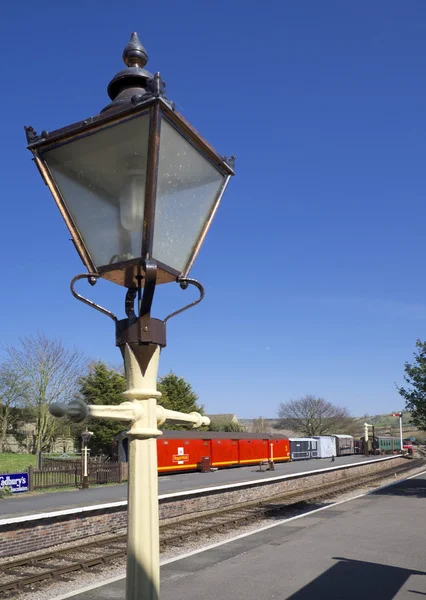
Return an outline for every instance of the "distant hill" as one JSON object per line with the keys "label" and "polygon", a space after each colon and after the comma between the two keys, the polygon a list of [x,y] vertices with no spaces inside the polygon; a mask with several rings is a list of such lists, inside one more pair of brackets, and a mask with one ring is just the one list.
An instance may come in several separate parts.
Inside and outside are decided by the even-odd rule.
{"label": "distant hill", "polygon": [[[366,415],[356,418],[360,435],[362,435],[365,421],[366,422],[375,426],[375,432],[379,435],[386,435],[399,436],[399,418],[391,416],[391,413],[386,414],[370,415]],[[423,441],[426,437],[426,432],[420,430],[410,423],[411,416],[409,411],[403,411],[402,424],[403,434],[403,438],[414,437]]]}
{"label": "distant hill", "polygon": [[[375,426],[375,432],[379,435],[391,435],[399,438],[399,421],[398,417],[393,417],[389,414],[366,415],[359,417],[355,417],[355,438],[364,434],[364,423],[366,422]],[[413,437],[422,441],[426,441],[426,432],[421,430],[410,424],[410,415],[409,411],[403,411],[403,417],[402,421],[403,427],[403,438]],[[267,424],[267,431],[270,432],[280,433],[287,436],[295,435],[294,431],[278,428],[279,420],[275,418],[263,419]],[[252,431],[253,419],[238,419],[240,424],[245,427],[246,431]]]}

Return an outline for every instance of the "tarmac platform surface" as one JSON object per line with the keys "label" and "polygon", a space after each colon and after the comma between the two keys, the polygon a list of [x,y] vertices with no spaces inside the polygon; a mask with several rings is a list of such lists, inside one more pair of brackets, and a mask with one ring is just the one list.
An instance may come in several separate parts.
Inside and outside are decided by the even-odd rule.
{"label": "tarmac platform surface", "polygon": [[[415,600],[426,596],[426,530],[425,519],[426,495],[426,473],[352,500],[335,504],[306,516],[294,518],[254,534],[240,536],[231,541],[168,563],[161,567],[161,600],[313,600],[358,600],[363,597],[378,600]],[[74,600],[124,600],[125,581],[121,580],[73,595]]]}
{"label": "tarmac platform surface", "polygon": [[[207,473],[184,473],[169,475],[163,475],[159,477],[159,495],[169,494],[197,489],[280,476],[340,466],[345,464],[362,463],[379,458],[374,456],[369,457],[354,455],[353,456],[337,457],[333,463],[330,459],[317,459],[275,464],[275,471],[266,471],[264,466],[262,472],[257,465],[219,470]],[[127,500],[127,483],[123,484],[93,487],[86,490],[73,490],[61,492],[34,493],[30,494],[24,493],[2,500],[0,506],[0,519],[10,518],[53,511]]]}

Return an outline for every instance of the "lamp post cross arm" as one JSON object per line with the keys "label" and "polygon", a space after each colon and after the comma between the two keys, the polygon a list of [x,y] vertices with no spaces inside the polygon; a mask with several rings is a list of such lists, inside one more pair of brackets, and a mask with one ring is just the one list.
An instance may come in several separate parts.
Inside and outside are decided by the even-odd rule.
{"label": "lamp post cross arm", "polygon": [[[126,344],[124,351],[126,370],[127,390],[122,394],[126,400],[119,405],[87,405],[82,398],[76,398],[67,405],[56,403],[51,405],[50,412],[57,417],[66,416],[77,423],[83,421],[88,417],[99,419],[106,419],[122,421],[130,424],[130,434],[144,437],[157,437],[162,434],[158,429],[146,427],[143,421],[147,417],[148,407],[144,405],[147,400],[155,400],[161,397],[161,392],[157,391],[155,386],[156,376],[156,369],[155,360],[149,363],[144,375],[130,346]],[[155,411],[157,425],[163,425],[168,419],[174,422],[190,424],[195,428],[210,425],[210,419],[196,412],[186,413],[166,409],[156,404]],[[154,379],[149,371],[151,364],[155,371]],[[159,348],[155,350],[159,355]]]}

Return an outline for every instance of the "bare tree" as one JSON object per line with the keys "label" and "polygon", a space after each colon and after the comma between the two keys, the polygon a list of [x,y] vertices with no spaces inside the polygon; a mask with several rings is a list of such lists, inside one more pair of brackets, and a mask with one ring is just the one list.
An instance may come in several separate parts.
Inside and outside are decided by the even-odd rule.
{"label": "bare tree", "polygon": [[22,408],[26,403],[26,387],[24,386],[21,378],[10,362],[6,361],[0,365],[0,451],[5,452],[6,437],[8,433],[22,418]]}
{"label": "bare tree", "polygon": [[54,402],[69,402],[75,395],[78,389],[78,379],[84,372],[87,367],[87,363],[81,351],[76,349],[70,350],[65,348],[60,340],[55,338],[50,339],[42,333],[38,333],[33,337],[27,337],[20,339],[20,347],[9,346],[4,349],[8,355],[11,368],[26,389],[26,406],[30,411],[35,424],[35,434],[32,452],[36,453],[49,449],[62,425],[58,419],[54,419],[49,413],[49,405]]}
{"label": "bare tree", "polygon": [[305,436],[323,435],[333,433],[348,433],[353,426],[354,420],[350,415],[347,409],[343,407],[336,406],[322,398],[311,395],[307,395],[296,400],[292,400],[279,405],[278,414],[280,421],[279,426],[288,429],[292,430]]}
{"label": "bare tree", "polygon": [[255,433],[269,433],[271,429],[266,419],[260,416],[257,418],[253,419],[252,424],[251,431]]}

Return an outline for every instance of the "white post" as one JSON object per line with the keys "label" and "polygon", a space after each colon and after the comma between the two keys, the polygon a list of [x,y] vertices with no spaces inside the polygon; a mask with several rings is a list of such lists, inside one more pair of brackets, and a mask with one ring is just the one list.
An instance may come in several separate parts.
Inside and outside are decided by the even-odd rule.
{"label": "white post", "polygon": [[160,347],[154,345],[146,346],[146,360],[142,370],[130,346],[125,345],[124,358],[127,386],[127,391],[123,393],[127,400],[143,406],[139,418],[131,423],[128,433],[129,447],[128,512],[127,580],[126,585],[126,600],[158,600],[160,579],[159,560],[159,520],[158,497],[157,446],[156,438],[162,434],[157,427],[157,406],[156,401],[162,394],[156,390]]}
{"label": "white post", "polygon": [[88,489],[89,485],[88,471],[87,464],[87,441],[83,438],[82,450],[83,466],[82,488],[83,490]]}
{"label": "white post", "polygon": [[83,472],[84,477],[87,477],[88,475],[88,468],[87,470],[88,464],[88,452],[87,443],[85,443],[84,446],[84,474]]}
{"label": "white post", "polygon": [[365,442],[364,455],[367,456],[369,455],[368,444],[368,424],[366,423],[364,423],[364,438]]}
{"label": "white post", "polygon": [[400,434],[401,452],[402,454],[403,450],[403,440],[402,423],[402,411],[401,411],[399,416]]}
{"label": "white post", "polygon": [[126,400],[119,405],[110,406],[102,405],[88,405],[80,398],[76,398],[67,405],[55,403],[50,406],[49,410],[53,416],[59,417],[66,416],[79,423],[87,417],[102,419],[111,419],[129,422],[128,438],[129,442],[128,516],[127,580],[126,585],[126,600],[159,600],[159,585],[160,579],[158,486],[157,443],[156,438],[162,434],[156,423],[162,423],[168,418],[198,427],[210,424],[210,419],[195,412],[188,414],[167,410],[157,406],[157,400],[162,394],[156,390],[160,345],[149,344],[137,347],[138,358],[128,343],[122,347],[126,374],[127,389],[123,394]]}

